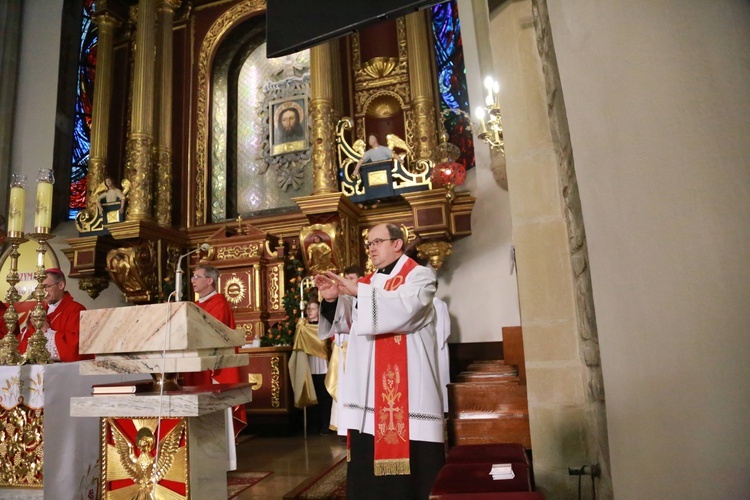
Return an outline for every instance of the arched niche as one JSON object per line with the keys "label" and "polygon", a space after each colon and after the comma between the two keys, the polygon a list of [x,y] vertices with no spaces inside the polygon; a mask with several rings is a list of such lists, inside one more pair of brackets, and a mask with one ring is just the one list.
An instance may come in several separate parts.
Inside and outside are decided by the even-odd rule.
{"label": "arched niche", "polygon": [[292,198],[312,194],[312,167],[308,137],[293,151],[279,153],[278,138],[274,136],[275,122],[279,121],[279,107],[289,102],[298,110],[299,130],[309,127],[306,114],[309,97],[309,51],[304,51],[280,58],[266,59],[265,16],[261,14],[248,18],[228,31],[218,46],[211,66],[210,83],[210,126],[208,212],[209,222],[217,222],[242,216],[277,213],[297,208]]}

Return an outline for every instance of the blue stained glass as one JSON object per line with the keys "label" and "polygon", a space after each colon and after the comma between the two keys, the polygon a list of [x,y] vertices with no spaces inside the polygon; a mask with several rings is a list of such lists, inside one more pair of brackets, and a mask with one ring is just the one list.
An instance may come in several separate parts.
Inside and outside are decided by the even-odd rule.
{"label": "blue stained glass", "polygon": [[461,149],[461,157],[457,160],[468,169],[475,166],[475,162],[468,93],[458,11],[455,1],[450,1],[433,6],[431,10],[437,72],[440,106],[444,119],[445,129],[449,136],[449,141]]}
{"label": "blue stained glass", "polygon": [[91,19],[94,9],[94,0],[84,0],[79,53],[79,62],[76,95],[71,166],[69,213],[69,218],[73,218],[86,204],[86,186],[90,148],[90,134],[95,68],[96,64],[98,35],[96,25]]}

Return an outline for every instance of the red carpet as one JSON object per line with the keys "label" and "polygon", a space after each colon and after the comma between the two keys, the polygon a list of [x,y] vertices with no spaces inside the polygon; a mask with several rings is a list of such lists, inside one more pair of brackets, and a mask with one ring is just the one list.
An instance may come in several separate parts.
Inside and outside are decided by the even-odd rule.
{"label": "red carpet", "polygon": [[272,472],[229,472],[227,475],[228,499],[232,499],[242,492],[256,484],[265,478],[272,474]]}
{"label": "red carpet", "polygon": [[345,500],[346,496],[346,482],[347,464],[345,456],[317,477],[303,484],[294,490],[288,493],[283,497],[286,499],[316,499],[339,500]]}

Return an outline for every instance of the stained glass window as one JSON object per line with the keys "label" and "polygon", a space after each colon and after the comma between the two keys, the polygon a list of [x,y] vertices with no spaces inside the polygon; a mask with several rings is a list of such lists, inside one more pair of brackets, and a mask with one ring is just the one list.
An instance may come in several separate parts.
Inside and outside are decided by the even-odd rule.
{"label": "stained glass window", "polygon": [[94,11],[94,0],[83,0],[83,10],[79,57],[73,137],[70,199],[69,204],[69,218],[73,219],[79,211],[86,207],[86,186],[90,145],[91,118],[98,35],[96,25],[91,18]]}
{"label": "stained glass window", "polygon": [[455,0],[432,6],[432,27],[435,44],[435,54],[437,67],[440,109],[444,119],[444,125],[450,141],[461,149],[461,156],[457,161],[463,164],[467,170],[475,166],[475,161],[470,113],[470,108],[460,28],[460,23],[457,6]]}

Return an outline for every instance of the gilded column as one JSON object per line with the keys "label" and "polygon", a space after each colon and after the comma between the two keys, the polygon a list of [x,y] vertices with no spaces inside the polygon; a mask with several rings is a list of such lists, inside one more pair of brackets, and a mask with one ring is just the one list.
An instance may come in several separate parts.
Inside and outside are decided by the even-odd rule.
{"label": "gilded column", "polygon": [[127,220],[152,220],[153,178],[151,159],[151,152],[153,141],[153,112],[155,57],[155,34],[156,0],[140,0],[138,5],[132,95],[131,129],[126,148],[127,160],[126,166],[127,176],[131,184],[128,206]]}
{"label": "gilded column", "polygon": [[87,195],[86,199],[88,212],[92,214],[96,212],[96,201],[94,193],[97,188],[105,180],[108,149],[108,142],[112,89],[114,30],[120,23],[110,14],[105,12],[94,16],[98,29],[97,63],[96,68],[96,84],[94,88],[91,129],[90,157],[88,162],[87,185]]}
{"label": "gilded column", "polygon": [[155,118],[155,145],[153,162],[155,166],[156,179],[154,192],[155,198],[155,217],[158,224],[165,226],[171,226],[172,163],[171,159],[172,95],[173,41],[173,30],[174,10],[179,7],[181,0],[162,0],[159,5],[158,10],[157,55],[156,63],[155,96],[157,107]]}
{"label": "gilded column", "polygon": [[430,53],[428,24],[426,17],[427,10],[413,13],[405,16],[406,24],[409,75],[414,118],[415,154],[418,159],[433,159],[433,154],[437,146],[436,111],[432,79],[433,74],[430,62],[431,58]]}
{"label": "gilded column", "polygon": [[334,110],[334,98],[336,94],[336,89],[341,89],[340,81],[341,77],[340,64],[333,64],[339,60],[338,41],[334,40],[313,47],[310,54],[311,76],[311,92],[310,115],[312,122],[313,169],[314,194],[337,192],[336,170],[334,142],[334,120],[337,112],[340,116],[341,110]]}

